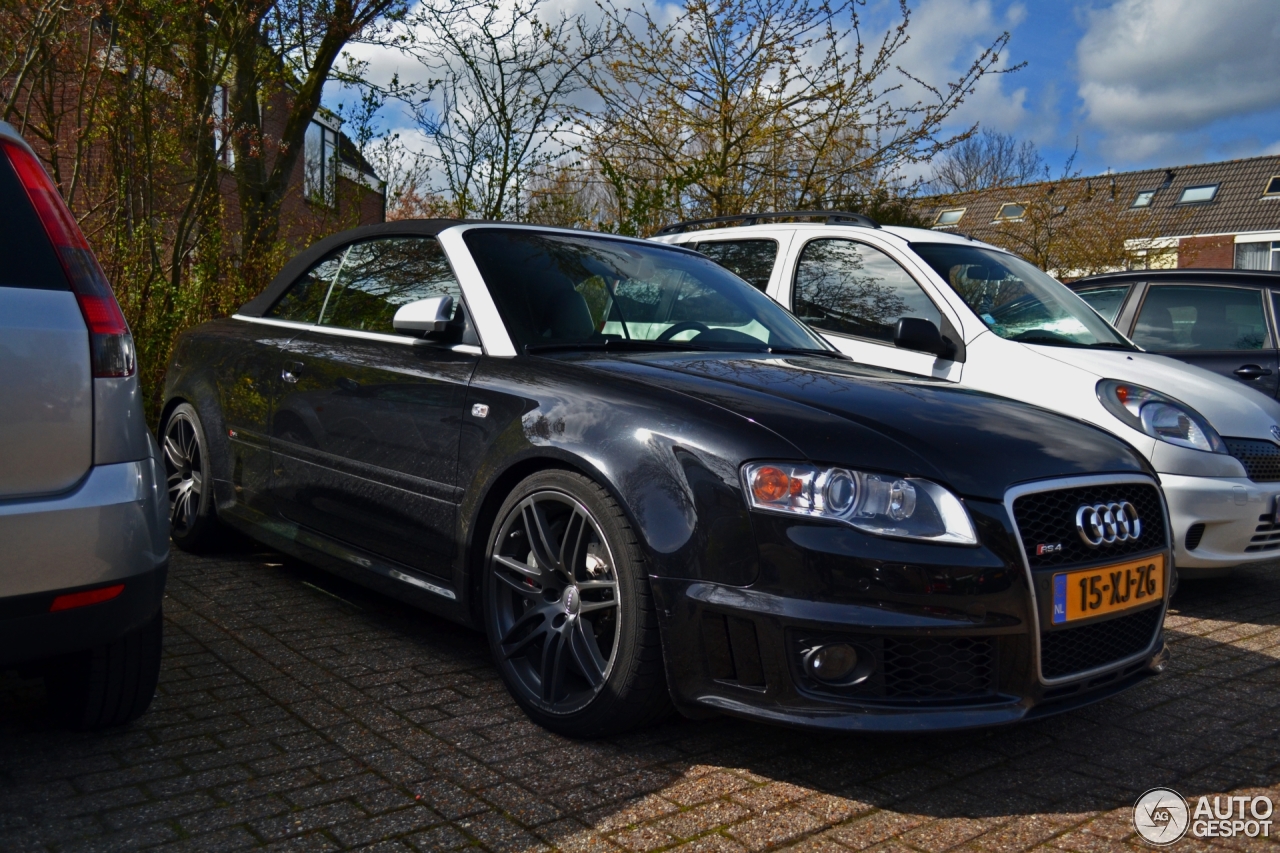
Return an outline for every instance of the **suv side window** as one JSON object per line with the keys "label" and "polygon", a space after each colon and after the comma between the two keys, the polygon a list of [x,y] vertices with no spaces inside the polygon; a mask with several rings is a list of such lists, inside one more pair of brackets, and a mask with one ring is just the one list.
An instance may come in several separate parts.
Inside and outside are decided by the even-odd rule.
{"label": "suv side window", "polygon": [[1114,325],[1122,305],[1133,285],[1126,284],[1079,291],[1078,296],[1110,323]]}
{"label": "suv side window", "polygon": [[392,322],[396,311],[405,304],[430,297],[448,295],[454,298],[453,320],[463,311],[461,288],[438,241],[432,237],[393,237],[371,240],[351,245],[324,308],[320,325],[396,335]]}
{"label": "suv side window", "polygon": [[778,243],[771,239],[754,239],[750,240],[706,242],[691,244],[692,248],[734,273],[762,292],[766,291],[778,253]]}
{"label": "suv side window", "polygon": [[928,319],[941,328],[940,312],[911,276],[891,258],[874,247],[849,239],[814,239],[803,248],[798,262],[792,297],[792,309],[798,317],[819,329],[891,343],[897,320],[905,317]]}
{"label": "suv side window", "polygon": [[1176,285],[1154,285],[1149,288],[1138,317],[1133,336],[1134,342],[1147,349],[1159,352],[1202,352],[1259,350],[1267,345],[1267,328],[1261,290],[1247,288]]}
{"label": "suv side window", "polygon": [[342,248],[330,254],[297,279],[265,314],[266,317],[303,323],[314,323],[318,322],[323,305],[332,283],[340,268],[346,249]]}

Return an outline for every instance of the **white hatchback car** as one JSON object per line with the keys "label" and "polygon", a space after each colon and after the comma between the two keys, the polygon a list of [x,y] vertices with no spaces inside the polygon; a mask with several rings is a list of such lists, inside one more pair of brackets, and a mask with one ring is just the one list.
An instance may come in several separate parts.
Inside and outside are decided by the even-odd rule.
{"label": "white hatchback car", "polygon": [[[1229,379],[1169,358],[1145,353],[1113,328],[1072,291],[1025,260],[999,248],[954,233],[880,225],[857,213],[801,212],[696,221],[670,226],[653,239],[694,248],[729,268],[818,329],[834,345],[859,362],[931,377],[1031,403],[1096,425],[1127,441],[1150,460],[1165,488],[1175,540],[1175,561],[1183,578],[1220,574],[1237,565],[1280,556],[1280,403]],[[769,221],[783,219],[823,219],[819,222]]]}

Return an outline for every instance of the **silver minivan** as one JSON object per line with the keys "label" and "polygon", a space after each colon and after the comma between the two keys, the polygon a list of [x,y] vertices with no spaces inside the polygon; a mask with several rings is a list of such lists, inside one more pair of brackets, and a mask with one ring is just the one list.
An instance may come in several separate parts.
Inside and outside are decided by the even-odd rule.
{"label": "silver minivan", "polygon": [[104,275],[76,223],[38,159],[10,125],[0,122],[0,257],[0,477],[0,668],[43,675],[53,712],[66,724],[83,730],[123,724],[144,713],[154,695],[159,669],[162,634],[161,606],[169,557],[164,467],[159,448],[144,421],[132,337]]}

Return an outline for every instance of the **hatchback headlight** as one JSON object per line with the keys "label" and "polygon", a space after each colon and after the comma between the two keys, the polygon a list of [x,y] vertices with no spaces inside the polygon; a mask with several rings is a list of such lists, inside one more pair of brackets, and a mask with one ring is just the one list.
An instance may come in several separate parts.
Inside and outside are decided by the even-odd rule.
{"label": "hatchback headlight", "polygon": [[1214,453],[1228,453],[1224,442],[1204,417],[1187,405],[1145,387],[1115,380],[1103,379],[1097,385],[1097,394],[1104,407],[1131,427],[1157,439],[1179,446]]}
{"label": "hatchback headlight", "polygon": [[975,545],[978,540],[971,520],[960,499],[940,485],[924,479],[868,473],[840,468],[825,468],[785,462],[754,462],[743,465],[742,474],[749,502],[753,508],[842,522],[863,531],[879,535],[952,544]]}

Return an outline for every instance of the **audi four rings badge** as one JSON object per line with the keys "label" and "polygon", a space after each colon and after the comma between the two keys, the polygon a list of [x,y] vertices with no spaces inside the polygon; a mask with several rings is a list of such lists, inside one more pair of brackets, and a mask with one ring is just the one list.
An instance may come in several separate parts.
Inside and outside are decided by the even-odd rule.
{"label": "audi four rings badge", "polygon": [[1141,521],[1135,508],[1130,502],[1126,502],[1080,506],[1076,514],[1076,525],[1082,540],[1090,547],[1097,547],[1103,544],[1110,544],[1139,538],[1142,530]]}

